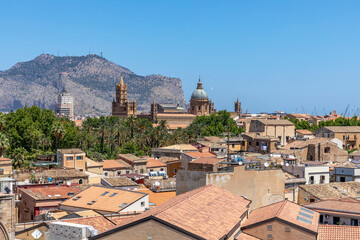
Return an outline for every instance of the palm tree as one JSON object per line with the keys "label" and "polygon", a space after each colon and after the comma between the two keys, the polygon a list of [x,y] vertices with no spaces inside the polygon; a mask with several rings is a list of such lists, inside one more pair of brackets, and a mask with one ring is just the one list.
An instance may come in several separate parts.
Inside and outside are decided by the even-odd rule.
{"label": "palm tree", "polygon": [[4,152],[5,152],[8,147],[10,146],[8,138],[5,136],[6,135],[0,132],[0,157],[2,157]]}
{"label": "palm tree", "polygon": [[5,114],[0,113],[0,131],[1,131],[5,128],[6,122],[5,118]]}
{"label": "palm tree", "polygon": [[13,164],[14,168],[19,168],[24,167],[25,163],[26,163],[25,159],[26,155],[27,152],[25,148],[17,148],[13,151],[12,156],[13,160]]}
{"label": "palm tree", "polygon": [[55,123],[54,121],[53,127],[52,125],[51,131],[55,137],[57,144],[57,149],[61,148],[60,147],[60,142],[64,135],[65,135],[65,131],[66,132],[64,127],[62,123],[57,121]]}

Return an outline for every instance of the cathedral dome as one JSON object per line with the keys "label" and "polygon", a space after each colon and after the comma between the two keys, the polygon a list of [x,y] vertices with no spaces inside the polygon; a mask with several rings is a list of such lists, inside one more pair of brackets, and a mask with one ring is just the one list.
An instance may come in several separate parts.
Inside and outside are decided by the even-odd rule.
{"label": "cathedral dome", "polygon": [[204,89],[202,88],[202,84],[200,80],[200,78],[197,86],[197,89],[193,92],[191,96],[191,100],[208,100],[208,96]]}

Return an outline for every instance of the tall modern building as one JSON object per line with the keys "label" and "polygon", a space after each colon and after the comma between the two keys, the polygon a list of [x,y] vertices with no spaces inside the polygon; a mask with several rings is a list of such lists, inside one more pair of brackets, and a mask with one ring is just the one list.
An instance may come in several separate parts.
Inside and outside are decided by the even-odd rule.
{"label": "tall modern building", "polygon": [[55,114],[59,116],[75,117],[74,116],[74,98],[64,89],[59,95],[57,104],[55,104]]}

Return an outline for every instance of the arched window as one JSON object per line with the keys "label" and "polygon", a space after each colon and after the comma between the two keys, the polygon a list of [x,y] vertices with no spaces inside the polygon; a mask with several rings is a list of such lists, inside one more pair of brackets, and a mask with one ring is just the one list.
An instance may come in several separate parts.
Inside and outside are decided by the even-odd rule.
{"label": "arched window", "polygon": [[80,179],[79,182],[79,184],[83,184],[83,179]]}

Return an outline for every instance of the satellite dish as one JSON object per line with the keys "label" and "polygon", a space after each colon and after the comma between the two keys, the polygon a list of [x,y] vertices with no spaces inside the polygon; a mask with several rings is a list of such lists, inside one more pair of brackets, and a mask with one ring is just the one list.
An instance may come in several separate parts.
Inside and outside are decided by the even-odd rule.
{"label": "satellite dish", "polygon": [[241,161],[237,164],[242,165],[243,165],[243,161],[242,163]]}
{"label": "satellite dish", "polygon": [[284,164],[284,162],[281,162],[282,167]]}
{"label": "satellite dish", "polygon": [[266,168],[269,167],[269,163],[265,162],[264,165]]}
{"label": "satellite dish", "polygon": [[25,182],[27,184],[31,183],[30,182],[29,179],[25,179],[24,183]]}
{"label": "satellite dish", "polygon": [[66,184],[68,185],[66,186],[71,186],[71,182],[69,181],[68,180]]}
{"label": "satellite dish", "polygon": [[350,157],[349,159],[347,160],[351,162],[352,161]]}
{"label": "satellite dish", "polygon": [[154,186],[160,186],[160,184],[157,180],[154,184],[156,185]]}
{"label": "satellite dish", "polygon": [[329,164],[332,165],[333,163],[333,161],[330,161]]}
{"label": "satellite dish", "polygon": [[289,165],[289,163],[286,163],[287,168]]}

